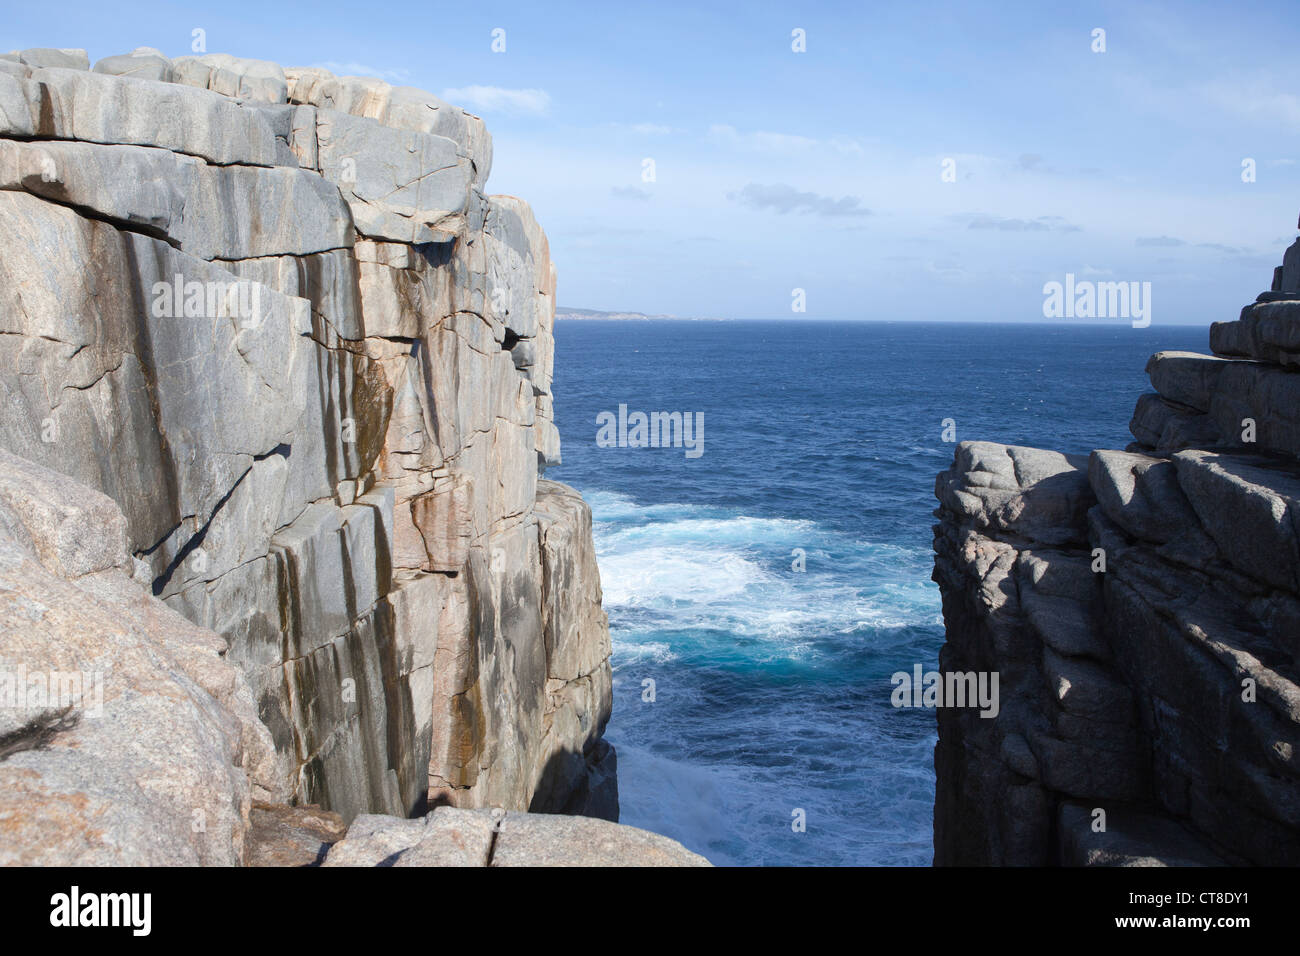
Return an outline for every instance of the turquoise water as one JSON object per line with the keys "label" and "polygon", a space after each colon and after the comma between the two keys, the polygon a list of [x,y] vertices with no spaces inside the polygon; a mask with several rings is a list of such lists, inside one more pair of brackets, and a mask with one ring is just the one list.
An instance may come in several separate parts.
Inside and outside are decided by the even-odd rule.
{"label": "turquoise water", "polygon": [[[1161,349],[1207,350],[1207,330],[1185,327],[971,325],[928,323],[565,321],[556,329],[556,416],[563,438],[564,464],[547,474],[582,490],[593,507],[597,550],[614,645],[615,709],[607,734],[618,750],[622,821],[672,836],[719,864],[930,864],[934,713],[890,706],[891,673],[936,665],[943,636],[938,589],[930,580],[934,477],[950,463],[954,446],[942,440],[944,419],[953,419],[957,440],[982,439],[1084,452],[1094,447],[1124,447],[1147,356]],[[622,404],[630,411],[704,413],[704,454],[688,459],[685,448],[597,447],[597,416]],[[801,833],[791,826],[800,810],[807,825]]]}

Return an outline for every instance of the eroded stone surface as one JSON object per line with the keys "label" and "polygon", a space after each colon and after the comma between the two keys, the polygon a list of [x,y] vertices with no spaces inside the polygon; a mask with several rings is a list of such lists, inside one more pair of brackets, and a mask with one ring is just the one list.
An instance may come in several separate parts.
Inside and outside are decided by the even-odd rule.
{"label": "eroded stone surface", "polygon": [[420,820],[375,816],[359,817],[349,829],[346,838],[330,848],[324,866],[469,867],[631,867],[708,866],[708,861],[670,839],[642,830],[589,817],[510,812],[497,809],[465,810],[441,806]]}
{"label": "eroded stone surface", "polygon": [[[215,54],[173,59],[145,48],[95,64],[67,51],[25,51],[2,59],[0,99],[0,447],[106,495],[120,510],[109,535],[87,534],[87,516],[35,510],[60,530],[38,555],[71,575],[114,554],[113,575],[146,585],[151,628],[168,618],[204,635],[261,719],[257,785],[276,799],[320,806],[343,816],[422,813],[432,797],[458,806],[563,809],[617,816],[614,754],[600,736],[610,713],[609,645],[586,507],[571,489],[539,482],[539,470],[560,460],[551,399],[555,275],[544,234],[522,200],[484,195],[492,143],[480,119],[418,90]],[[202,861],[239,858],[248,798],[221,784],[208,833],[224,835],[226,858],[186,837],[158,851]],[[21,510],[37,501],[20,481],[0,482],[0,501]],[[122,809],[147,817],[147,803],[123,798]],[[214,761],[215,736],[193,760]]]}
{"label": "eroded stone surface", "polygon": [[[1002,710],[992,721],[958,709],[939,710],[934,860],[939,864],[1195,865],[1300,863],[1300,512],[1300,439],[1292,292],[1275,291],[1210,333],[1216,356],[1159,352],[1146,367],[1157,393],[1140,397],[1130,426],[1137,441],[1128,451],[1093,451],[1086,471],[1057,454],[978,443],[959,445],[952,469],[939,476],[934,577],[942,592],[947,639],[940,658],[944,671],[997,671],[1001,674]],[[1056,493],[1044,496],[1019,465],[1039,460]],[[1281,288],[1291,283],[1292,247]],[[1098,812],[1106,813],[1107,830],[1097,830]]]}
{"label": "eroded stone surface", "polygon": [[0,865],[234,865],[244,862],[251,798],[283,798],[274,749],[242,674],[224,659],[225,641],[175,613],[131,577],[132,559],[126,548],[126,520],[110,498],[59,474],[0,450],[0,698]]}

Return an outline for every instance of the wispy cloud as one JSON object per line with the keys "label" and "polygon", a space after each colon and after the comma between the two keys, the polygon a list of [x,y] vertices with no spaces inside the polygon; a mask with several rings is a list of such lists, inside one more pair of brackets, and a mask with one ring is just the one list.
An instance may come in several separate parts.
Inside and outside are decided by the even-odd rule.
{"label": "wispy cloud", "polygon": [[611,195],[617,198],[645,201],[651,199],[651,193],[647,190],[633,186],[620,186],[611,188]]}
{"label": "wispy cloud", "polygon": [[709,128],[708,137],[711,141],[719,145],[762,152],[789,152],[809,149],[817,145],[817,140],[803,136],[762,131],[741,132],[733,126],[722,124],[715,124]]}
{"label": "wispy cloud", "polygon": [[790,154],[815,149],[826,149],[846,155],[862,156],[866,151],[857,139],[838,137],[822,140],[799,135],[760,130],[742,131],[728,124],[714,124],[708,128],[707,138],[713,145],[750,152]]}
{"label": "wispy cloud", "polygon": [[389,82],[398,83],[404,82],[410,75],[408,70],[402,69],[381,69],[354,61],[343,62],[327,61],[311,64],[313,68],[324,69],[338,76],[364,76],[382,79]]}
{"label": "wispy cloud", "polygon": [[924,265],[924,271],[939,279],[950,281],[955,280],[962,280],[969,277],[969,272],[954,260],[929,260]]}
{"label": "wispy cloud", "polygon": [[[1134,244],[1140,247],[1167,248],[1192,247],[1206,249],[1232,256],[1243,256],[1253,254],[1253,250],[1245,247],[1216,242],[1200,242],[1192,243],[1175,237],[1163,236],[1155,237],[1139,237]],[[1161,261],[1182,262],[1178,258]]]}
{"label": "wispy cloud", "polygon": [[550,109],[550,96],[546,91],[539,89],[510,89],[501,87],[473,85],[465,87],[447,89],[442,92],[441,97],[451,103],[488,113],[501,113],[519,115],[545,115]]}
{"label": "wispy cloud", "polygon": [[781,214],[802,213],[831,217],[856,216],[870,216],[872,211],[862,206],[860,198],[848,196],[836,199],[811,192],[800,191],[787,184],[774,184],[768,185],[749,183],[737,195],[731,193],[729,197],[755,209],[774,211]]}
{"label": "wispy cloud", "polygon": [[1016,161],[1016,168],[1021,172],[1054,175],[1058,172],[1056,168],[1047,164],[1045,159],[1042,155],[1034,153],[1022,153]]}
{"label": "wispy cloud", "polygon": [[1229,79],[1211,81],[1201,86],[1201,91],[1207,100],[1222,110],[1249,119],[1265,121],[1291,127],[1300,126],[1300,95],[1276,88],[1274,78],[1265,76],[1249,77],[1234,76]]}
{"label": "wispy cloud", "polygon": [[849,155],[860,156],[865,155],[865,150],[861,143],[854,139],[848,139],[836,137],[826,141],[826,145],[833,150],[837,152]]}
{"label": "wispy cloud", "polygon": [[966,223],[969,229],[984,230],[994,230],[1006,232],[1043,232],[1047,231],[1078,232],[1081,228],[1066,221],[1063,217],[1051,215],[1040,216],[1030,219],[998,216],[981,213],[960,214],[952,218]]}

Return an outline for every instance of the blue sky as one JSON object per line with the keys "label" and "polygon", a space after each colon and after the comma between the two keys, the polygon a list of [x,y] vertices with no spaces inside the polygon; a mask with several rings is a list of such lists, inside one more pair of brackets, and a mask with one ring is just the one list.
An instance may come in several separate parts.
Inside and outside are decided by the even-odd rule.
{"label": "blue sky", "polygon": [[[1297,2],[1056,4],[807,4],[423,4],[395,9],[358,3],[162,4],[129,2],[10,5],[0,47],[85,47],[93,60],[144,45],[187,55],[194,27],[206,30],[207,50],[377,76],[437,92],[486,118],[497,152],[488,190],[527,198],[550,236],[563,306],[721,317],[791,317],[792,289],[805,289],[808,318],[1042,320],[1043,284],[1073,272],[1079,279],[1151,281],[1153,324],[1198,324],[1231,318],[1268,283],[1300,215],[1300,11]],[[1256,160],[1256,182],[1241,182],[1245,158]],[[1105,29],[1106,53],[1092,52],[1094,28]],[[806,31],[806,53],[791,50],[794,29]],[[505,52],[492,52],[492,30],[505,29]],[[956,182],[941,180],[945,158],[953,161]],[[655,181],[642,178],[646,159],[654,160]]]}

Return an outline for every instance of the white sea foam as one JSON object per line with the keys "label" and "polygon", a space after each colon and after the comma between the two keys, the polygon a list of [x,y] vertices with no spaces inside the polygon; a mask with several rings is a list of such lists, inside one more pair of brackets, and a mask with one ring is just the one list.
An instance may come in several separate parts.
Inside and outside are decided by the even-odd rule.
{"label": "white sea foam", "polygon": [[[866,742],[905,733],[917,737],[917,767],[925,767],[933,744],[922,726],[905,730],[885,702],[875,709],[871,678],[853,670],[871,659],[929,659],[939,605],[937,591],[928,581],[929,552],[858,539],[808,520],[754,517],[718,508],[669,503],[643,508],[626,496],[590,493],[598,558],[613,640],[615,715],[607,734],[618,750],[623,821],[672,836],[717,863],[863,862],[928,863],[929,841],[916,838],[917,823],[930,813],[928,778],[880,764],[881,754]],[[808,834],[793,833],[790,814],[795,807],[808,811]],[[793,549],[802,548],[807,570],[792,570]],[[887,702],[889,684],[882,672],[878,700]],[[655,680],[655,700],[644,698],[647,677]],[[816,726],[802,719],[808,708],[817,708]],[[886,821],[877,819],[880,805],[894,807]],[[858,782],[851,792],[842,787],[846,776]]]}
{"label": "white sea foam", "polygon": [[607,603],[617,606],[644,607],[670,607],[680,602],[711,604],[737,595],[764,578],[762,570],[742,555],[732,552],[685,546],[671,547],[662,545],[598,555],[603,589]]}
{"label": "white sea foam", "polygon": [[614,653],[618,659],[620,666],[643,663],[664,664],[676,660],[678,656],[668,642],[648,640],[623,639],[624,635],[616,627],[611,634]]}
{"label": "white sea foam", "polygon": [[[785,642],[796,657],[819,635],[856,635],[882,628],[933,625],[937,612],[936,594],[917,573],[917,560],[929,560],[914,550],[853,540],[825,530],[812,521],[724,514],[692,515],[693,506],[667,503],[640,510],[628,497],[599,491],[591,496],[596,519],[596,544],[606,605],[616,622],[623,611],[652,611],[656,630],[704,629]],[[807,570],[797,573],[792,567],[795,548],[802,548]],[[625,648],[641,636],[628,633],[619,643]]]}

